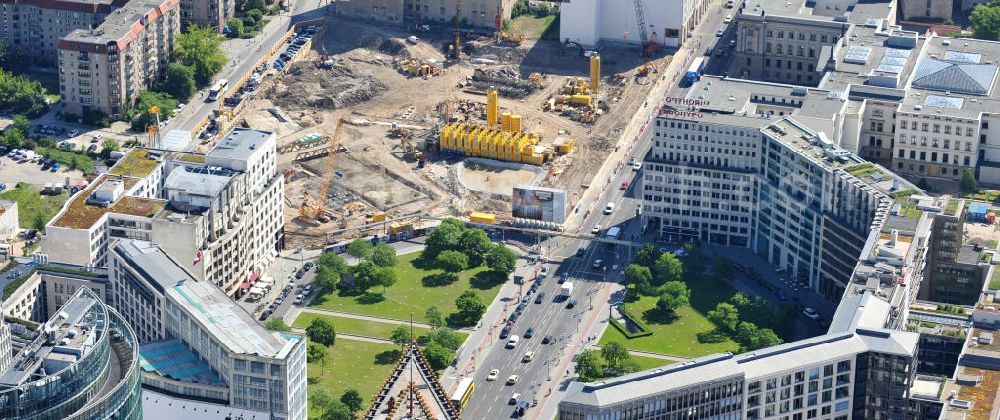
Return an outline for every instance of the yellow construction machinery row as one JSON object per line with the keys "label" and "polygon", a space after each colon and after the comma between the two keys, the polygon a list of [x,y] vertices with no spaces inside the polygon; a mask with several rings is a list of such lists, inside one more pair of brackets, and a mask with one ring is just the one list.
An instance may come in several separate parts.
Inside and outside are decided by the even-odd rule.
{"label": "yellow construction machinery row", "polygon": [[535,134],[518,131],[506,131],[488,127],[482,124],[467,123],[447,124],[439,133],[439,144],[442,151],[459,153],[466,156],[488,158],[492,159],[541,165],[551,153],[543,147],[538,145],[539,137]]}

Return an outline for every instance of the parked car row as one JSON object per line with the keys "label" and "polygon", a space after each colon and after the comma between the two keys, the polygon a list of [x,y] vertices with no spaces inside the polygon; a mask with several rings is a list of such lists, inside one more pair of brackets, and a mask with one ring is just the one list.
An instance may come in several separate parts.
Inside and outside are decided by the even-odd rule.
{"label": "parked car row", "polygon": [[289,39],[290,44],[286,50],[279,55],[279,59],[274,62],[274,68],[279,71],[283,71],[287,65],[297,54],[304,44],[306,44],[319,29],[317,26],[309,26],[309,27],[301,29],[297,33],[295,37]]}

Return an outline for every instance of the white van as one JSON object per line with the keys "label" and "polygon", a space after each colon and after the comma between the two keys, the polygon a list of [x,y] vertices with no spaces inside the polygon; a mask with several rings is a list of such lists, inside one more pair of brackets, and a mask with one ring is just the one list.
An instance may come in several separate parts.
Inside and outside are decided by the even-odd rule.
{"label": "white van", "polygon": [[615,205],[614,204],[613,202],[608,202],[604,210],[604,214],[608,215],[612,213],[614,210]]}
{"label": "white van", "polygon": [[518,343],[520,339],[520,337],[516,335],[512,335],[509,339],[506,345],[506,348],[511,349],[515,348]]}

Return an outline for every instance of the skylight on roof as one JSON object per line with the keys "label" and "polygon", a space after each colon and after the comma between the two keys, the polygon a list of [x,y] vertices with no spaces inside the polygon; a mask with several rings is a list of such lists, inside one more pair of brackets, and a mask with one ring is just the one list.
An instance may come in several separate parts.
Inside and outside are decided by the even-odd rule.
{"label": "skylight on roof", "polygon": [[954,51],[949,50],[945,52],[944,60],[955,63],[962,63],[977,64],[981,63],[982,59],[982,54]]}
{"label": "skylight on roof", "polygon": [[964,103],[964,99],[957,97],[950,97],[934,95],[927,95],[925,102],[926,105],[940,108],[955,109],[961,109]]}
{"label": "skylight on roof", "polygon": [[902,49],[888,48],[883,56],[877,69],[880,72],[897,74],[901,72],[907,61],[910,55],[911,51]]}
{"label": "skylight on roof", "polygon": [[846,63],[861,64],[866,64],[869,56],[872,50],[872,47],[862,46],[850,46],[844,60]]}

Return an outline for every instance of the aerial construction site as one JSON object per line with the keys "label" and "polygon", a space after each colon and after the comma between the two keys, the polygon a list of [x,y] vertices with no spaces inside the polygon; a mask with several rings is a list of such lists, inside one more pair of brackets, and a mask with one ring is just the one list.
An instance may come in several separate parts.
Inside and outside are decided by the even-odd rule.
{"label": "aerial construction site", "polygon": [[[282,71],[264,80],[243,114],[248,126],[278,133],[280,166],[286,178],[286,233],[291,246],[313,247],[374,233],[358,228],[370,223],[424,214],[434,216],[467,215],[471,212],[490,213],[502,220],[510,215],[513,186],[529,185],[567,190],[567,209],[572,209],[632,116],[645,99],[643,86],[652,83],[669,61],[669,55],[656,58],[642,57],[638,46],[611,46],[588,52],[577,44],[525,39],[521,36],[467,35],[457,42],[453,32],[420,32],[421,40],[405,29],[333,17],[327,19],[326,29],[311,42],[311,48]],[[393,229],[409,229],[404,221]]]}

